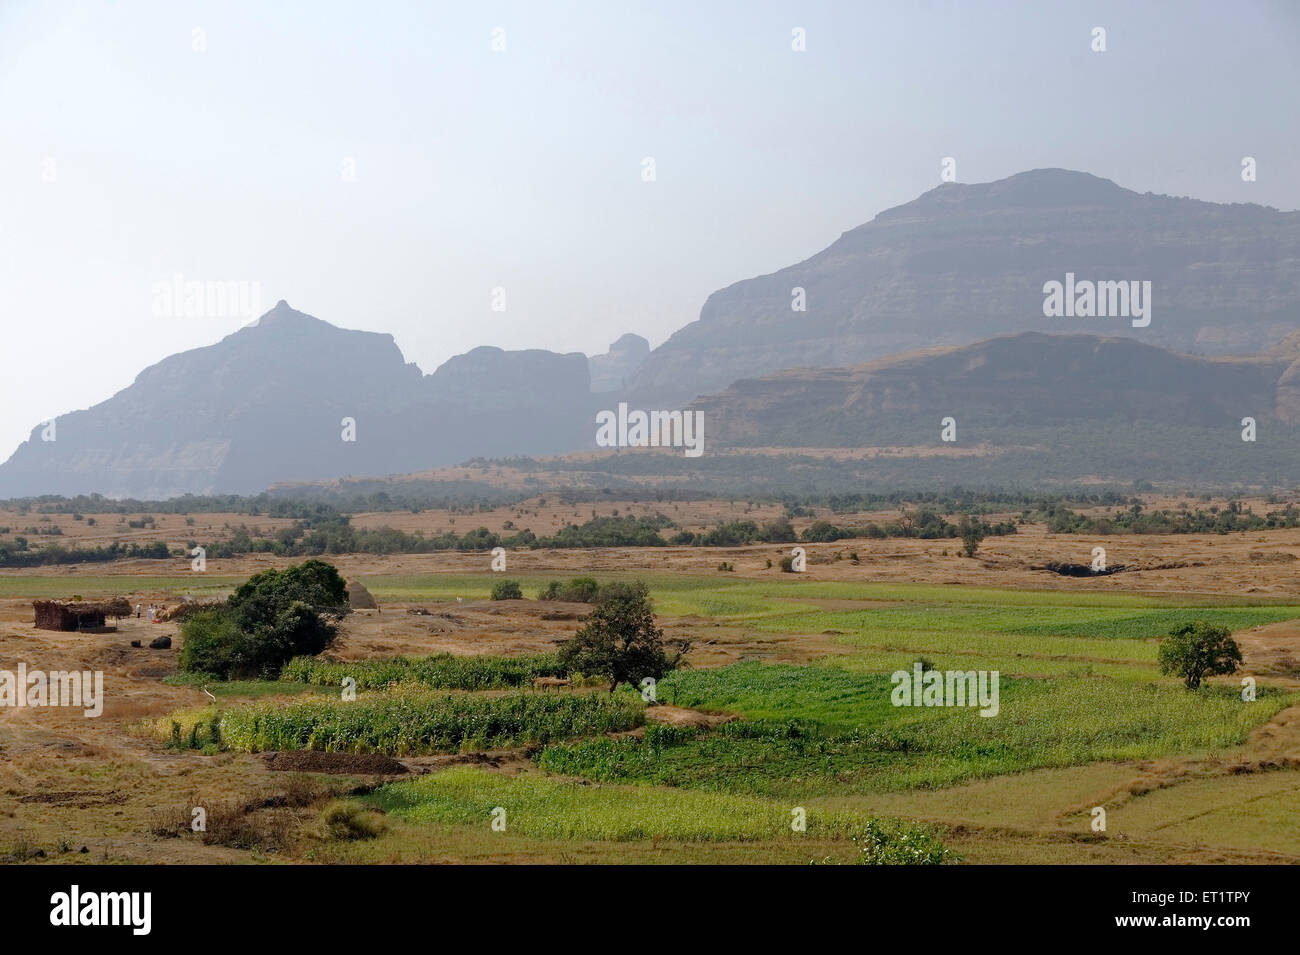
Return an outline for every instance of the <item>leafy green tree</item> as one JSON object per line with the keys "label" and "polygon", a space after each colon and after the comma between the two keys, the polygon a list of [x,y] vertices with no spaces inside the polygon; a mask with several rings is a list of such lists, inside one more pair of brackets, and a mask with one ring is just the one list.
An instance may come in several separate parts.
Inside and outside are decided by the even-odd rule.
{"label": "leafy green tree", "polygon": [[676,642],[677,653],[670,655],[666,647],[663,631],[656,626],[652,608],[644,584],[637,583],[607,594],[587,618],[585,625],[560,649],[561,662],[571,671],[609,679],[611,694],[622,682],[635,686],[648,677],[658,680],[681,665],[682,657],[690,649],[687,641]]}
{"label": "leafy green tree", "polygon": [[270,570],[251,577],[230,596],[225,605],[211,611],[195,614],[182,624],[183,645],[180,663],[186,672],[205,672],[224,679],[247,677],[276,678],[285,664],[295,656],[319,654],[331,644],[338,630],[334,622],[349,610],[345,583],[334,566],[316,559],[281,570]]}
{"label": "leafy green tree", "polygon": [[1215,627],[1201,619],[1174,629],[1161,643],[1157,654],[1161,673],[1182,676],[1188,689],[1198,689],[1204,676],[1235,673],[1242,660],[1241,650],[1226,627]]}
{"label": "leafy green tree", "polygon": [[269,570],[253,576],[236,590],[227,601],[242,627],[249,630],[273,624],[292,603],[300,601],[320,613],[332,616],[342,616],[349,611],[346,584],[334,566],[324,561],[313,559],[280,571]]}
{"label": "leafy green tree", "polygon": [[798,539],[789,518],[783,517],[766,524],[762,529],[758,539],[772,543],[789,543]]}
{"label": "leafy green tree", "polygon": [[598,605],[612,601],[641,602],[649,602],[649,593],[647,585],[641,581],[628,582],[620,581],[613,581],[600,586],[594,600]]}
{"label": "leafy green tree", "polygon": [[571,578],[567,583],[563,584],[557,581],[551,581],[538,595],[539,600],[557,600],[571,602],[596,603],[601,589],[599,584],[594,578],[586,577]]}
{"label": "leafy green tree", "polygon": [[211,674],[216,677],[223,678],[248,672],[249,663],[254,656],[249,635],[242,631],[225,608],[192,614],[183,621],[181,629],[183,643],[180,654],[180,668],[185,672]]}

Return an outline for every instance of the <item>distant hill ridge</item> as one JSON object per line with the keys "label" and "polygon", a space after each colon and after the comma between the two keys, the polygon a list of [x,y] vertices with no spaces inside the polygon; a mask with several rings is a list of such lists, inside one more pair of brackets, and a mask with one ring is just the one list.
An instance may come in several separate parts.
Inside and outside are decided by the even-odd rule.
{"label": "distant hill ridge", "polygon": [[[280,302],[256,322],[209,346],[173,355],[142,371],[131,386],[92,408],[59,416],[53,441],[42,441],[39,426],[0,469],[0,496],[91,493],[152,499],[190,493],[257,493],[278,480],[395,473],[454,463],[479,454],[525,454],[582,446],[591,403],[586,356],[534,350],[512,352],[486,346],[449,360],[428,376],[404,359],[391,335],[341,329]],[[344,441],[344,418],[355,420],[355,441]]]}
{"label": "distant hill ridge", "polygon": [[[1041,168],[982,184],[946,183],[847,232],[823,251],[778,272],[741,281],[708,296],[697,321],[679,330],[649,356],[628,386],[641,402],[674,402],[725,388],[731,382],[791,367],[844,366],[932,345],[964,344],[1018,331],[1126,335],[1166,348],[1202,353],[1260,353],[1300,326],[1300,214],[1249,204],[1222,204],[1135,192],[1087,173]],[[1043,313],[1043,284],[1069,273],[1090,281],[1150,280],[1154,304],[1152,325],[1139,331],[1113,319],[1047,319]],[[792,310],[792,289],[803,289],[807,311]]]}
{"label": "distant hill ridge", "polygon": [[[1180,354],[1126,338],[1029,333],[1000,337],[965,346],[938,347],[844,368],[790,369],[759,378],[739,380],[717,394],[696,399],[691,406],[705,413],[714,440],[722,445],[832,447],[878,445],[886,428],[891,439],[922,445],[934,441],[942,417],[953,416],[969,441],[989,436],[989,429],[1111,427],[1117,422],[1152,422],[1184,428],[1217,429],[1236,438],[1243,416],[1290,426],[1300,424],[1300,393],[1291,383],[1300,377],[1300,355],[1293,357],[1281,348],[1256,356],[1209,357]],[[963,423],[984,428],[976,433],[962,428]]]}
{"label": "distant hill ridge", "polygon": [[[419,472],[476,458],[558,454],[593,446],[595,412],[629,400],[634,407],[706,411],[708,446],[846,447],[909,443],[942,411],[999,438],[1053,446],[1050,429],[1087,429],[1081,448],[1105,441],[1116,421],[1151,422],[1223,436],[1245,415],[1289,428],[1300,424],[1300,213],[1137,193],[1088,174],[1045,168],[982,184],[944,184],[857,227],[806,261],[714,292],[694,321],[651,352],[640,336],[624,335],[600,356],[481,347],[450,359],[429,375],[405,360],[391,335],[341,329],[280,303],[255,323],[212,345],[171,356],[141,372],[132,385],[92,408],[59,416],[56,441],[43,441],[39,426],[0,469],[0,497],[89,493],[147,498],[193,493],[257,492],[274,483]],[[1087,281],[1142,281],[1152,285],[1152,323],[1139,329],[1125,319],[1045,317],[1043,286],[1070,274]],[[1112,450],[1107,473],[1159,476],[1173,446],[1137,443]],[[1224,475],[1241,447],[1218,449]],[[1292,473],[1280,457],[1268,472],[1275,481]],[[806,311],[792,310],[795,289],[806,301]]]}

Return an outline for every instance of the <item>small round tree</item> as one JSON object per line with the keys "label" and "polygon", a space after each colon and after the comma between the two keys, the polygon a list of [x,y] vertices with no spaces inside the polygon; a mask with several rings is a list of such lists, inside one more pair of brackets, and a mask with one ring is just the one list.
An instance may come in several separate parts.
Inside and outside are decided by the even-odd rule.
{"label": "small round tree", "polygon": [[687,641],[676,642],[677,653],[670,655],[667,651],[662,630],[655,625],[652,607],[644,584],[639,583],[608,588],[582,627],[560,650],[561,661],[570,671],[609,679],[611,694],[622,682],[634,686],[647,677],[657,680],[678,667],[689,646]]}
{"label": "small round tree", "polygon": [[985,535],[985,530],[982,522],[977,519],[973,522],[967,515],[963,515],[959,523],[957,532],[962,540],[962,551],[969,558],[974,558]]}
{"label": "small round tree", "polygon": [[1183,677],[1188,689],[1197,690],[1205,676],[1235,673],[1242,660],[1242,655],[1228,628],[1213,626],[1203,619],[1175,628],[1160,644],[1158,655],[1160,669],[1163,674],[1173,674]]}
{"label": "small round tree", "polygon": [[519,600],[523,599],[523,594],[520,586],[518,582],[513,580],[503,580],[494,585],[491,592],[491,600]]}

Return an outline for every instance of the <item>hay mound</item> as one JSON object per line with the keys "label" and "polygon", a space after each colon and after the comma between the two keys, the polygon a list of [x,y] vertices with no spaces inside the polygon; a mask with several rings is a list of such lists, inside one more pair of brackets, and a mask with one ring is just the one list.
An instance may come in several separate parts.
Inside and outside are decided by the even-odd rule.
{"label": "hay mound", "polygon": [[161,622],[184,621],[194,614],[219,608],[225,605],[225,601],[219,600],[207,600],[205,601],[186,601],[173,608],[165,608],[157,614],[156,619]]}
{"label": "hay mound", "polygon": [[1277,551],[1271,552],[1251,551],[1248,556],[1251,563],[1289,563],[1297,560],[1296,556],[1288,552]]}
{"label": "hay mound", "polygon": [[374,597],[363,584],[355,580],[348,580],[346,588],[349,604],[354,609],[378,609],[378,605]]}

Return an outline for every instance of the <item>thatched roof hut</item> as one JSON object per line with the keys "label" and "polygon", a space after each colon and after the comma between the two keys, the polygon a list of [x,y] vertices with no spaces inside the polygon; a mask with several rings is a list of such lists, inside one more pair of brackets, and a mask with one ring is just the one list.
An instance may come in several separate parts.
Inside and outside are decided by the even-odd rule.
{"label": "thatched roof hut", "polygon": [[131,606],[125,598],[116,597],[111,600],[98,602],[50,600],[33,601],[36,628],[68,632],[105,629],[107,617],[121,618],[131,615]]}
{"label": "thatched roof hut", "polygon": [[354,609],[378,609],[377,601],[363,584],[355,580],[348,580],[346,587],[349,604]]}

